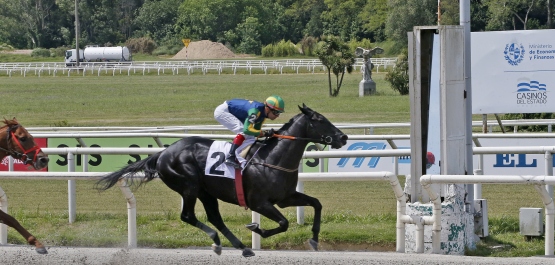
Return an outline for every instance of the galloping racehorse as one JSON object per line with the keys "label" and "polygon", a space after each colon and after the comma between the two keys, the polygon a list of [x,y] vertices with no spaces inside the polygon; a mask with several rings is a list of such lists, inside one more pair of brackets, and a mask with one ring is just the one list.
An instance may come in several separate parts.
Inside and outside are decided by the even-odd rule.
{"label": "galloping racehorse", "polygon": [[[278,227],[271,229],[262,229],[256,222],[245,226],[265,238],[288,230],[289,222],[274,205],[283,208],[293,206],[312,206],[314,210],[313,236],[309,241],[312,248],[317,251],[322,206],[317,199],[296,191],[298,179],[298,168],[307,144],[311,142],[329,145],[333,148],[339,148],[346,144],[348,137],[322,115],[303,105],[299,108],[302,113],[296,115],[278,131],[274,137],[254,144],[247,155],[248,162],[243,171],[243,186],[246,205],[254,211],[278,223]],[[244,257],[255,256],[254,252],[248,248],[226,227],[219,212],[218,199],[233,204],[239,204],[234,179],[205,175],[205,169],[208,153],[213,140],[197,137],[187,137],[176,142],[164,150],[143,160],[136,162],[103,177],[97,184],[96,189],[105,190],[115,185],[121,178],[130,179],[136,173],[144,171],[143,183],[154,179],[157,175],[167,186],[181,195],[183,199],[183,209],[181,215],[181,220],[202,230],[214,241],[212,248],[219,256],[222,249],[218,233],[197,219],[194,210],[197,198],[202,202],[208,219],[231,243],[236,248],[241,250]],[[222,164],[226,155],[221,152],[219,159]]]}
{"label": "galloping racehorse", "polygon": [[[45,168],[50,160],[35,143],[34,139],[24,127],[19,124],[15,118],[12,120],[8,120],[4,119],[4,126],[0,128],[0,160],[9,155],[16,159],[20,159],[26,164],[30,164],[34,169],[39,170]],[[46,254],[47,252],[43,244],[24,228],[20,224],[15,218],[0,210],[0,222],[17,230],[27,241],[30,245],[34,245],[36,247],[36,251],[41,254]]]}

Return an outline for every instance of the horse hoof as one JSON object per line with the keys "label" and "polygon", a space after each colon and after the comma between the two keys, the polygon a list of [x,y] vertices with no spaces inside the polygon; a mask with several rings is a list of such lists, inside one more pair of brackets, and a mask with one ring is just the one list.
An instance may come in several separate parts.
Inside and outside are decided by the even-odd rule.
{"label": "horse hoof", "polygon": [[220,245],[212,244],[211,249],[212,247],[212,249],[217,255],[221,255],[222,251],[222,246]]}
{"label": "horse hoof", "polygon": [[243,257],[247,257],[245,258],[255,256],[255,254],[251,249],[247,248],[243,249],[243,254],[242,252]]}
{"label": "horse hoof", "polygon": [[257,223],[253,223],[246,225],[246,229],[247,228],[252,231],[253,231],[258,228],[259,228],[259,224]]}
{"label": "horse hoof", "polygon": [[35,249],[37,253],[42,254],[48,254],[48,253],[45,247],[39,247],[41,248],[37,248]]}
{"label": "horse hoof", "polygon": [[312,239],[309,239],[309,244],[314,251],[318,251],[318,242]]}

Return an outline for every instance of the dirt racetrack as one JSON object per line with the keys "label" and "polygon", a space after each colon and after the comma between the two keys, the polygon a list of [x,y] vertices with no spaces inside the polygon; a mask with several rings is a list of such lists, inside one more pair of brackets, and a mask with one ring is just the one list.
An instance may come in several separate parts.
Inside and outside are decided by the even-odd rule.
{"label": "dirt racetrack", "polygon": [[435,264],[445,265],[450,264],[485,264],[520,265],[555,264],[555,258],[543,257],[513,258],[495,258],[426,254],[410,254],[390,252],[347,252],[337,251],[331,252],[255,250],[256,256],[248,258],[241,257],[241,251],[225,247],[220,257],[208,248],[166,249],[140,249],[92,248],[48,247],[49,254],[43,255],[37,254],[31,246],[0,246],[0,264],[13,265],[25,264],[56,265],[76,264],[81,265],[128,265],[203,264],[220,264],[224,265],[247,264],[257,265],[266,264],[308,265],[346,264],[350,265],[357,264],[401,264],[405,265],[416,264],[426,265]]}

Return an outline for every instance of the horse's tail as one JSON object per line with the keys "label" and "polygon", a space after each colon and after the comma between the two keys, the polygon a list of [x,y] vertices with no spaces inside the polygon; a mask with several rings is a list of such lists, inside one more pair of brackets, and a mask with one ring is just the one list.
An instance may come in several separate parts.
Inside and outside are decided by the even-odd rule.
{"label": "horse's tail", "polygon": [[[152,180],[157,176],[156,164],[161,152],[160,152],[147,158],[128,165],[119,170],[106,175],[99,180],[95,184],[95,189],[102,191],[106,190],[110,188],[116,184],[122,178],[127,180],[127,184],[134,187],[138,188],[143,184]],[[140,172],[144,172],[144,176],[140,180],[134,176]]]}

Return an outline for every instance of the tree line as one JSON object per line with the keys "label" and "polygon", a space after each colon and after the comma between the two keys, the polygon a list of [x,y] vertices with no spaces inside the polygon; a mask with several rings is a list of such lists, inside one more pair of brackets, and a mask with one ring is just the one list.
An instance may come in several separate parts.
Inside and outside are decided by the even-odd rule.
{"label": "tree line", "polygon": [[[181,45],[181,39],[206,40],[221,42],[238,52],[260,54],[264,46],[284,40],[298,43],[307,38],[318,38],[322,36],[336,36],[345,41],[366,39],[375,42],[392,41],[400,51],[407,44],[406,33],[416,25],[459,25],[459,0],[441,0],[438,16],[438,0],[433,0],[0,0],[0,42],[19,49],[36,48],[75,47],[75,10],[78,10],[80,30],[80,45],[93,44],[107,46],[122,44],[132,38],[150,38],[158,45]],[[544,29],[553,28],[553,0],[471,0],[471,31],[478,31]]]}

